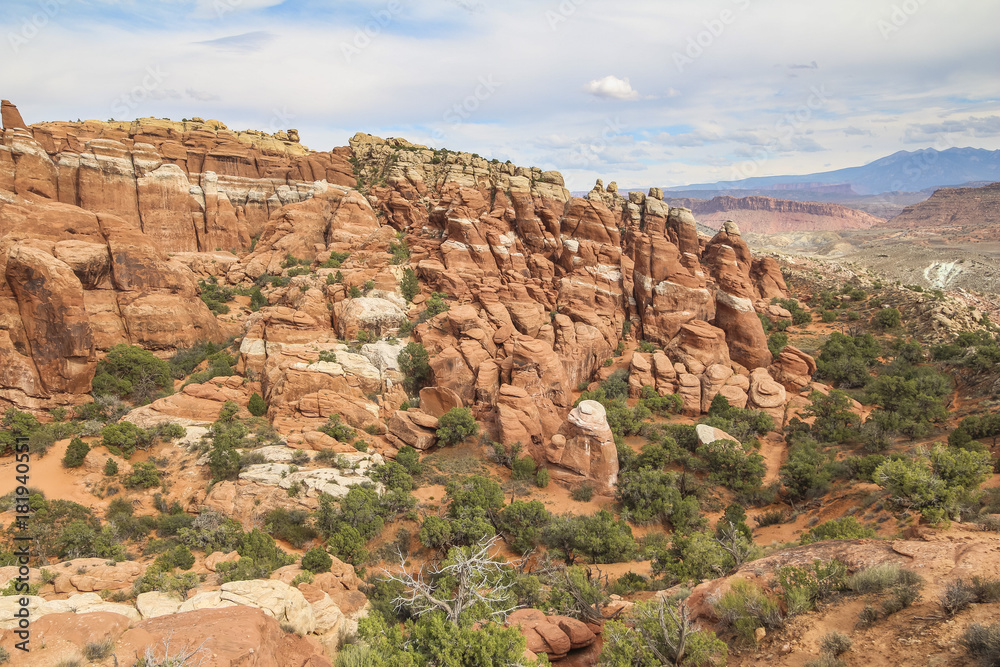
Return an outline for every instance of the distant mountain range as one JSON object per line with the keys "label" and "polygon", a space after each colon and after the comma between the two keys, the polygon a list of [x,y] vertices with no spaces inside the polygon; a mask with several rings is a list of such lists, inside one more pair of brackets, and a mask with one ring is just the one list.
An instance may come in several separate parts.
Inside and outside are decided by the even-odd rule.
{"label": "distant mountain range", "polygon": [[797,191],[806,191],[815,195],[826,195],[821,201],[839,200],[852,195],[872,195],[890,192],[917,192],[941,187],[966,185],[975,182],[1000,182],[1000,150],[991,151],[973,148],[951,148],[941,151],[929,148],[915,151],[900,151],[862,166],[809,174],[769,176],[665,188],[665,192],[684,192],[686,196],[694,196],[691,191],[712,191],[715,196],[722,190],[743,190],[766,191],[771,195],[797,199],[801,196],[788,197]]}

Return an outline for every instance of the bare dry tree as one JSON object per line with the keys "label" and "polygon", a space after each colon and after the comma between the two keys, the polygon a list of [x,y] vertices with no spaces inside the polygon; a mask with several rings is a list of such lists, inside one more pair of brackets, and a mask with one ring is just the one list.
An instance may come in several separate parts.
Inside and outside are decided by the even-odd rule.
{"label": "bare dry tree", "polygon": [[[717,537],[715,538],[720,547],[732,557],[734,562],[733,570],[737,569],[744,563],[751,559],[755,551],[755,547],[754,543],[744,538],[732,521],[727,521],[728,525],[719,527]],[[729,573],[719,573],[722,576]]]}
{"label": "bare dry tree", "polygon": [[[510,567],[508,563],[494,560],[489,553],[500,538],[495,536],[464,548],[453,549],[449,555],[450,559],[430,567],[422,566],[414,573],[406,569],[406,557],[398,550],[401,568],[398,573],[382,568],[388,580],[398,582],[406,588],[406,592],[396,597],[393,601],[397,609],[407,605],[413,608],[418,616],[433,610],[443,611],[450,622],[457,625],[462,614],[476,604],[483,603],[490,610],[489,615],[494,621],[501,622],[519,606],[512,602],[511,590],[517,580],[513,577],[504,578]],[[455,588],[445,600],[436,595],[440,590],[437,582],[443,578],[448,578],[455,582]]]}

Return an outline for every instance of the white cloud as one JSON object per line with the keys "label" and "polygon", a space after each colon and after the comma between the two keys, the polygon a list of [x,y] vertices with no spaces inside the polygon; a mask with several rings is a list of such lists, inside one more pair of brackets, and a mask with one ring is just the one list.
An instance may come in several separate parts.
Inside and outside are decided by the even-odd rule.
{"label": "white cloud", "polygon": [[626,100],[634,100],[639,98],[639,93],[632,88],[628,78],[621,79],[612,75],[609,75],[601,79],[593,80],[585,86],[584,90],[589,93],[598,97],[604,98]]}

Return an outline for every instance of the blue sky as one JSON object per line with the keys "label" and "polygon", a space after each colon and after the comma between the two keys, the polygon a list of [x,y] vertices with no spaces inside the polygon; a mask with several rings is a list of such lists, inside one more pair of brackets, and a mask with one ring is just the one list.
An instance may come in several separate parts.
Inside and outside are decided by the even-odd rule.
{"label": "blue sky", "polygon": [[0,9],[0,96],[16,103],[27,121],[192,116],[220,119],[233,129],[298,129],[304,144],[319,151],[342,145],[358,130],[562,171],[571,189],[588,189],[598,177],[625,187],[662,186],[856,166],[902,149],[961,146],[1000,149],[1000,43],[996,38],[1000,3],[977,0],[670,0],[358,0],[354,2],[248,0],[4,0]]}

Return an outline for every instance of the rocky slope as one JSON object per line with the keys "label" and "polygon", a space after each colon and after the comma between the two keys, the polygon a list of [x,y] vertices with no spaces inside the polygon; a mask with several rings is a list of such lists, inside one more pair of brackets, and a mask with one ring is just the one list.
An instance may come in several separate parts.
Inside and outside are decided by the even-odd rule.
{"label": "rocky slope", "polygon": [[927,200],[905,208],[900,214],[883,225],[893,228],[927,228],[960,227],[993,228],[1000,222],[1000,183],[994,183],[983,187],[973,188],[943,188],[938,190]]}
{"label": "rocky slope", "polygon": [[736,222],[744,232],[765,234],[800,231],[818,231],[856,229],[865,229],[883,223],[883,220],[865,212],[837,204],[816,202],[806,202],[760,196],[735,197],[731,196],[717,196],[710,200],[670,199],[670,204],[690,208],[702,223],[718,229],[727,219]]}

